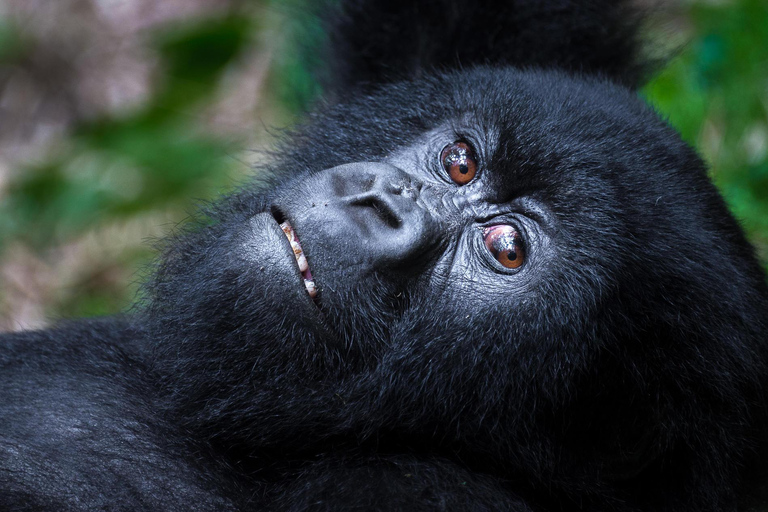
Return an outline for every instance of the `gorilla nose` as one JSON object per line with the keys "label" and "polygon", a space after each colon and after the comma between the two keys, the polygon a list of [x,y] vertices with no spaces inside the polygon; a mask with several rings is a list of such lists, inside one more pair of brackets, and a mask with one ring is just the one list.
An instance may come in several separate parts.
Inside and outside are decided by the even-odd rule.
{"label": "gorilla nose", "polygon": [[422,187],[421,183],[397,167],[383,163],[361,162],[334,167],[322,173],[328,180],[337,208],[328,212],[338,217],[329,221],[349,224],[350,231],[358,234],[363,249],[374,263],[396,265],[412,265],[439,242],[438,227],[435,219],[418,201]]}

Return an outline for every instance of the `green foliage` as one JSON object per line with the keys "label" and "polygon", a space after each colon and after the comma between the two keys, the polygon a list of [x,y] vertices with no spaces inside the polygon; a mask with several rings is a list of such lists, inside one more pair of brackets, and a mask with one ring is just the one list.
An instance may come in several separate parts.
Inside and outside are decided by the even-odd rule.
{"label": "green foliage", "polygon": [[16,28],[4,20],[0,19],[0,62],[16,58],[23,50],[25,45],[24,44],[22,36]]}
{"label": "green foliage", "polygon": [[66,151],[53,161],[23,170],[11,184],[6,199],[0,206],[0,241],[12,239],[23,240],[36,247],[50,245],[56,240],[65,240],[93,226],[95,219],[106,221],[211,195],[212,190],[225,185],[230,163],[225,157],[232,148],[232,143],[198,133],[188,114],[212,94],[222,73],[248,42],[253,28],[246,18],[229,17],[219,20],[206,19],[196,24],[174,27],[156,34],[155,45],[161,59],[160,89],[143,109],[121,118],[105,118],[81,124],[74,131]]}
{"label": "green foliage", "polygon": [[162,57],[166,72],[164,85],[155,97],[146,115],[149,121],[154,121],[164,118],[163,114],[173,117],[180,110],[210,95],[218,83],[220,74],[244,46],[252,32],[251,21],[244,18],[230,17],[219,20],[206,19],[196,25],[167,28],[156,35],[156,45]]}
{"label": "green foliage", "polygon": [[300,114],[310,109],[321,93],[321,87],[315,78],[322,65],[322,57],[320,51],[327,37],[319,20],[318,12],[313,12],[309,5],[312,5],[317,9],[331,7],[335,0],[323,0],[314,4],[310,4],[305,0],[271,0],[273,6],[290,13],[283,22],[282,32],[285,36],[275,58],[270,88],[274,96],[287,111],[294,114]]}
{"label": "green foliage", "polygon": [[692,41],[661,75],[646,87],[645,94],[680,132],[685,139],[699,150],[711,166],[713,178],[724,194],[733,211],[739,217],[765,259],[768,254],[768,3],[763,0],[735,0],[727,2],[692,3],[686,15],[693,28]]}

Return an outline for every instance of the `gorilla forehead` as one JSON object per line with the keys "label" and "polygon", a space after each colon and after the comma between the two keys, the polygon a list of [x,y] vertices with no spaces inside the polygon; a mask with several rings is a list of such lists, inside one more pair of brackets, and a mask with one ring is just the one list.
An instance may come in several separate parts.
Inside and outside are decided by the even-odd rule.
{"label": "gorilla forehead", "polygon": [[[572,215],[577,202],[603,197],[615,188],[641,202],[683,181],[692,179],[698,183],[703,170],[693,152],[632,92],[609,81],[587,76],[579,78],[556,71],[480,68],[428,76],[421,80],[390,85],[375,92],[329,108],[313,117],[298,134],[299,139],[313,142],[293,145],[274,167],[275,172],[318,171],[349,162],[376,161],[411,151],[420,159],[420,165],[433,165],[443,145],[459,137],[470,138],[484,158],[489,199],[497,201],[532,191],[547,195],[550,204]],[[680,169],[695,168],[692,178],[681,175]],[[651,187],[641,194],[639,185]],[[430,138],[434,146],[423,143]]]}

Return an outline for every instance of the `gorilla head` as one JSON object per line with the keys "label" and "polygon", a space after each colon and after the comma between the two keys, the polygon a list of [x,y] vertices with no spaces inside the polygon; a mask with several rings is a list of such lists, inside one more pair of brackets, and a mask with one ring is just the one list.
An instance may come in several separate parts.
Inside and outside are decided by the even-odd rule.
{"label": "gorilla head", "polygon": [[[46,468],[10,488],[55,489],[45,499],[75,496],[82,507],[87,482],[101,500],[104,479],[123,500],[152,509],[206,509],[194,492],[204,481],[236,508],[291,510],[546,510],[663,511],[740,510],[759,501],[765,481],[768,290],[753,252],[709,179],[700,158],[635,94],[642,75],[635,25],[623,2],[546,0],[476,1],[347,0],[330,17],[326,102],[285,140],[254,183],[210,209],[201,223],[169,241],[147,289],[146,307],[121,323],[46,336],[93,347],[120,345],[105,355],[71,356],[55,369],[75,367],[73,392],[104,432],[85,448],[68,438],[66,445],[78,476],[52,485]],[[40,372],[21,370],[12,391],[26,397]],[[111,465],[114,437],[109,427],[125,429],[118,467]],[[193,468],[172,472],[182,460]],[[138,483],[123,493],[125,479]]]}
{"label": "gorilla head", "polygon": [[[374,67],[334,81],[336,97],[294,133],[265,172],[274,177],[269,189],[244,190],[210,212],[211,224],[171,243],[150,292],[152,332],[159,341],[156,359],[181,422],[224,445],[270,458],[346,449],[391,453],[439,453],[475,470],[515,476],[517,489],[550,485],[550,496],[579,492],[587,481],[610,490],[605,493],[648,507],[727,506],[742,490],[741,472],[757,442],[756,422],[763,421],[762,392],[765,386],[766,292],[763,275],[739,229],[710,182],[700,158],[633,93],[633,46],[609,47],[613,32],[567,53],[561,47],[541,48],[532,58],[546,70],[502,65],[532,62],[515,53],[529,32],[496,34],[511,52],[497,55],[482,48],[458,47],[456,62],[489,64],[459,68],[424,49],[423,55],[367,41]],[[368,34],[365,18],[352,1],[345,7],[352,17],[338,26],[336,55],[351,51],[348,32]],[[404,19],[386,41],[434,37]],[[474,10],[456,22],[470,33],[486,22]],[[398,9],[367,1],[365,15],[385,17]],[[421,16],[440,18],[439,2],[423,4]],[[572,23],[558,28],[565,40],[585,29]],[[569,6],[570,14],[597,16],[597,9]],[[605,17],[616,16],[619,8],[603,6]]]}

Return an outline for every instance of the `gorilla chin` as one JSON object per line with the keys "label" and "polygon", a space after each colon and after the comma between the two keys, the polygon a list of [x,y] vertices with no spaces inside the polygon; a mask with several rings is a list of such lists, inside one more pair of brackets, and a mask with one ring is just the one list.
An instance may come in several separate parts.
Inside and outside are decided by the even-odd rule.
{"label": "gorilla chin", "polygon": [[130,316],[65,322],[51,330],[3,335],[0,352],[4,375],[0,388],[0,504],[7,510],[272,510],[749,511],[767,504],[768,290],[760,264],[696,154],[636,94],[646,70],[636,16],[625,2],[427,1],[417,3],[349,0],[323,12],[327,31],[326,100],[286,137],[271,163],[258,170],[274,184],[268,191],[255,185],[223,199],[199,223],[168,239],[141,302]]}

